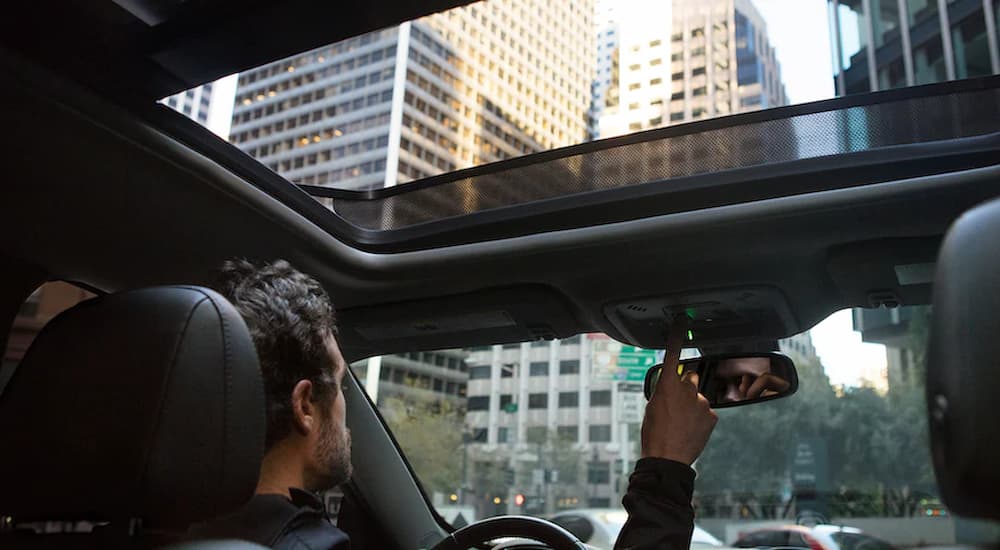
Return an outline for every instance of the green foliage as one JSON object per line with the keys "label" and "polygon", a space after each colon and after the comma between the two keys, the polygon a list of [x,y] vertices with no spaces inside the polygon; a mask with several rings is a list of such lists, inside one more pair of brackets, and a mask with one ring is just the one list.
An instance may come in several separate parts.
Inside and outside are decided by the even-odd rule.
{"label": "green foliage", "polygon": [[916,512],[918,498],[935,492],[930,461],[924,401],[921,384],[905,384],[884,396],[869,388],[851,388],[838,394],[830,384],[820,364],[799,365],[800,384],[798,393],[790,398],[751,406],[718,411],[720,419],[710,442],[697,465],[699,472],[697,491],[704,505],[702,513],[730,513],[711,504],[727,493],[729,502],[751,503],[750,516],[764,517],[781,516],[780,505],[774,500],[783,487],[791,487],[792,452],[797,442],[813,437],[823,438],[827,445],[829,486],[825,488],[832,514],[841,515],[910,515]]}
{"label": "green foliage", "polygon": [[446,401],[411,402],[396,398],[389,398],[382,407],[386,422],[429,495],[438,492],[449,494],[457,491],[461,484],[462,466],[462,438],[464,413]]}

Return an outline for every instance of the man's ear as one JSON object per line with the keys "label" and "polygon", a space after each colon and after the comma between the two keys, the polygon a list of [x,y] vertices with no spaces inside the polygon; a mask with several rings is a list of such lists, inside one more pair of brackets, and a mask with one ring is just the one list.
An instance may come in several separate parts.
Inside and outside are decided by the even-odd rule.
{"label": "man's ear", "polygon": [[313,402],[313,385],[311,381],[303,379],[299,381],[294,387],[292,392],[291,401],[294,425],[296,430],[302,435],[306,435],[315,429],[318,419],[316,413],[315,405]]}

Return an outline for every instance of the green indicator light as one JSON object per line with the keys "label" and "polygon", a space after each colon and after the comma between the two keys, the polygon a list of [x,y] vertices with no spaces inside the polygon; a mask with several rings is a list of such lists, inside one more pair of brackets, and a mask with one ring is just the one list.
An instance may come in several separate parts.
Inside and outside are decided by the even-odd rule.
{"label": "green indicator light", "polygon": [[687,335],[687,339],[689,340],[693,340],[693,331],[689,330],[688,329]]}

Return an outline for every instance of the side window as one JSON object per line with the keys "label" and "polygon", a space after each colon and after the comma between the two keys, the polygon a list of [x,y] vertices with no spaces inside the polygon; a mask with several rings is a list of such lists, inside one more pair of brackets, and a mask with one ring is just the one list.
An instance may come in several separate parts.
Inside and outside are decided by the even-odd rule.
{"label": "side window", "polygon": [[13,322],[0,368],[0,393],[39,332],[50,320],[63,311],[80,302],[95,296],[93,293],[72,284],[61,281],[52,281],[44,284],[34,291],[21,306]]}

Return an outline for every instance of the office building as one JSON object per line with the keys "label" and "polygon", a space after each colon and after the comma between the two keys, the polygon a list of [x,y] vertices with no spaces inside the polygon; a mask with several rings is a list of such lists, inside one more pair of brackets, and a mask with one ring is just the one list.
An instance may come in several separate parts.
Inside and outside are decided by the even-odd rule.
{"label": "office building", "polygon": [[[466,404],[466,391],[468,376],[468,366],[465,360],[467,354],[461,350],[436,350],[438,351],[415,352],[382,356],[379,360],[377,393],[365,388],[381,408],[388,400],[397,399],[407,402],[447,402],[456,409],[464,408]],[[351,368],[360,379],[365,382],[370,364],[367,360],[352,364]]]}
{"label": "office building", "polygon": [[778,61],[768,39],[766,23],[749,0],[676,0],[672,3],[632,0],[635,5],[643,4],[644,9],[634,9],[618,21],[619,47],[611,65],[617,65],[616,79],[607,93],[608,100],[599,124],[601,137],[609,137],[694,120],[783,105],[787,103]]}
{"label": "office building", "polygon": [[367,34],[245,72],[239,76],[230,141],[294,183],[352,189],[381,188],[440,173],[584,141],[588,134],[588,114],[594,62],[593,2],[587,1],[569,3],[538,0],[505,0],[470,5]]}
{"label": "office building", "polygon": [[160,102],[187,116],[202,125],[207,125],[211,104],[213,84],[208,83],[165,98]]}
{"label": "office building", "polygon": [[998,49],[998,0],[828,0],[837,95],[868,92],[1000,73],[1000,53]]}

